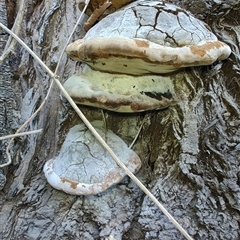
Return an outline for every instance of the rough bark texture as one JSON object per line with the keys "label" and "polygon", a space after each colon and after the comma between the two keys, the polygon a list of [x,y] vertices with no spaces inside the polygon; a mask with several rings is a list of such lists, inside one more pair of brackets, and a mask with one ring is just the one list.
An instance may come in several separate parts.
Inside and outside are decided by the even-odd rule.
{"label": "rough bark texture", "polygon": [[[176,81],[178,99],[175,105],[165,110],[135,115],[124,115],[106,112],[107,127],[123,138],[127,143],[131,143],[143,119],[145,123],[134,149],[142,159],[144,165],[136,176],[147,186],[169,211],[195,239],[239,239],[240,181],[239,165],[240,157],[240,98],[239,94],[240,88],[239,78],[240,66],[239,48],[240,20],[240,1],[224,1],[185,0],[172,2],[185,8],[209,24],[219,39],[229,44],[233,52],[228,60],[212,66],[185,70]],[[184,239],[181,235],[151,201],[127,177],[118,185],[99,195],[85,197],[68,195],[54,189],[47,183],[42,170],[45,161],[56,156],[69,128],[81,122],[55,86],[49,99],[38,116],[33,120],[26,130],[44,128],[41,134],[17,138],[11,148],[13,162],[10,166],[0,170],[0,187],[3,188],[0,194],[0,239],[103,239],[111,235],[118,239]],[[32,114],[44,98],[50,83],[50,78],[23,48],[17,45],[13,53],[9,55],[0,66],[0,135],[11,134]],[[21,26],[20,36],[50,68],[54,70],[61,51],[68,36],[80,13],[74,2],[69,0],[44,1],[40,0],[32,1],[27,0],[23,19]],[[0,0],[0,21],[12,27],[19,8],[18,4],[12,6],[9,1]],[[79,69],[79,65],[63,56],[59,73],[63,81]],[[90,120],[103,118],[99,110],[84,107],[80,107]],[[1,54],[8,38],[7,34],[1,30],[0,35]],[[5,149],[6,141],[1,142],[0,162],[6,161]],[[83,34],[80,26],[73,39],[80,38]]]}

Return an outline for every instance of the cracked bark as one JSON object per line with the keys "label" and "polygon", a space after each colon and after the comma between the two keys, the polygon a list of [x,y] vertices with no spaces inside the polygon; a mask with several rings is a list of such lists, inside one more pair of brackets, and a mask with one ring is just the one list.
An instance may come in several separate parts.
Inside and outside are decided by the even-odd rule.
{"label": "cracked bark", "polygon": [[[143,161],[143,166],[137,176],[145,183],[170,212],[195,239],[239,239],[240,177],[239,171],[240,151],[240,99],[239,95],[240,87],[238,74],[240,70],[239,49],[239,1],[186,1],[180,1],[181,6],[190,10],[210,25],[216,35],[231,46],[233,53],[227,61],[212,66],[185,70],[178,82],[179,103],[165,110],[146,114],[145,123],[134,148]],[[13,164],[0,172],[2,179],[6,178],[6,183],[2,182],[3,189],[0,194],[0,239],[102,239],[112,234],[116,239],[183,239],[180,234],[159,211],[127,177],[120,184],[97,196],[83,197],[72,196],[53,189],[46,181],[42,169],[44,162],[57,155],[68,129],[80,121],[69,105],[60,95],[59,91],[55,87],[46,106],[26,130],[44,128],[42,134],[16,138],[12,148]],[[1,135],[12,134],[22,122],[37,107],[44,97],[50,82],[49,78],[24,50],[18,44],[14,54],[10,54],[0,66],[0,110]],[[51,69],[55,68],[61,50],[79,14],[77,7],[70,1],[27,1],[25,14],[21,26],[20,36]],[[129,116],[107,112],[106,117],[107,126],[130,144],[145,114],[132,115]],[[59,73],[63,81],[79,69],[79,64],[72,62],[64,56]],[[84,107],[80,107],[89,119],[103,119],[100,110]],[[7,19],[6,9],[11,7],[0,1],[1,21],[13,25],[13,15]],[[8,38],[7,34],[0,32],[1,51]],[[4,151],[6,142],[1,142],[1,162],[6,158]],[[84,35],[78,28],[75,39]]]}

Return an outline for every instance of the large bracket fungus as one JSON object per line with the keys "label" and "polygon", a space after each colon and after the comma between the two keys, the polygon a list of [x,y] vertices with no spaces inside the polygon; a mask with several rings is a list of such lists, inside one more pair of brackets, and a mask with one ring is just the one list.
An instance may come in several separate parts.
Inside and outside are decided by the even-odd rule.
{"label": "large bracket fungus", "polygon": [[[101,193],[113,185],[121,181],[126,175],[124,171],[115,163],[110,156],[91,133],[84,124],[80,124],[71,128],[63,144],[59,155],[56,159],[52,159],[46,162],[44,168],[45,175],[49,183],[55,188],[70,194],[79,195],[91,195]],[[108,144],[116,154],[128,168],[133,173],[137,172],[141,166],[141,161],[135,152],[128,148],[125,142],[120,138],[109,130],[105,133],[101,128],[101,121],[94,121],[93,125],[101,136],[106,138]]]}
{"label": "large bracket fungus", "polygon": [[170,73],[185,67],[209,65],[218,60],[226,59],[230,53],[230,48],[224,43],[219,41],[209,40],[205,41],[205,40],[193,45],[187,45],[180,47],[173,47],[157,44],[146,39],[134,38],[130,38],[119,36],[115,36],[111,37],[97,37],[89,40],[81,39],[69,45],[67,49],[67,53],[72,59],[81,61],[87,63],[92,69],[105,72],[114,73],[118,73],[134,75],[159,74],[163,74]]}
{"label": "large bracket fungus", "polygon": [[[79,97],[76,97],[76,90],[69,81],[73,83],[72,77],[64,85],[66,89],[75,100],[79,103],[87,105],[101,107],[109,110],[127,112],[142,111],[146,110],[159,109],[169,106],[171,98],[167,98],[158,99],[158,104],[153,104],[149,107],[142,108],[140,105],[134,108],[130,108],[122,107],[124,98],[126,104],[132,105],[128,101],[131,94],[129,86],[136,86],[136,81],[141,86],[146,86],[146,80],[149,79],[148,84],[155,90],[147,97],[153,97],[152,101],[156,101],[156,95],[171,96],[174,94],[173,87],[166,89],[166,78],[171,82],[171,77],[164,78],[158,76],[167,74],[186,67],[209,65],[216,61],[225,59],[230,55],[231,51],[228,45],[220,41],[216,37],[203,22],[195,18],[188,12],[176,6],[159,1],[142,0],[138,0],[107,16],[89,30],[83,39],[79,39],[68,46],[66,51],[70,58],[86,63],[91,69],[78,74],[74,78],[74,84],[78,83]],[[144,101],[143,97],[145,90],[139,88],[138,94],[134,93],[131,99],[133,104],[139,100]],[[111,103],[113,98],[109,98],[109,90],[112,96],[121,92],[121,100],[114,102],[115,108]],[[124,81],[117,84],[122,78],[118,74],[127,74],[129,79],[129,85]],[[99,79],[105,79],[105,87],[100,88]],[[135,76],[152,75],[151,77],[136,77]],[[96,71],[106,72],[105,77],[103,74]],[[155,82],[153,87],[151,80],[153,78]],[[91,96],[86,101],[85,95]],[[115,84],[108,90],[106,86],[110,86]],[[149,98],[146,98],[146,102],[149,102]],[[122,76],[126,80],[126,75]],[[170,87],[174,84],[169,83]],[[102,93],[100,98],[99,91]]]}

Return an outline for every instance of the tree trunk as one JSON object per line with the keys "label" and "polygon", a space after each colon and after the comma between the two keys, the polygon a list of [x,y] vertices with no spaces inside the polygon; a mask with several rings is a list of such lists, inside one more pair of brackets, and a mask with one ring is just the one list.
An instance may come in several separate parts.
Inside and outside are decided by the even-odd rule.
{"label": "tree trunk", "polygon": [[[176,104],[164,110],[132,115],[126,115],[109,112],[105,112],[107,127],[130,144],[144,120],[144,126],[134,147],[143,162],[142,167],[137,176],[188,232],[195,239],[239,239],[240,181],[239,165],[240,157],[240,92],[239,76],[240,68],[239,45],[240,1],[186,1],[170,1],[190,11],[199,18],[208,23],[218,38],[231,46],[232,54],[226,61],[216,63],[212,66],[187,69],[180,73],[176,83],[178,96]],[[112,236],[116,239],[184,239],[181,235],[160,211],[128,177],[119,184],[96,196],[73,196],[54,189],[47,183],[42,168],[46,161],[57,156],[68,129],[81,121],[55,85],[54,85],[49,98],[41,111],[24,130],[44,129],[41,133],[16,138],[11,146],[12,164],[0,170],[0,209],[0,239],[103,239]],[[59,0],[49,1],[18,1],[14,4],[9,1],[0,0],[0,21],[11,27],[19,21],[19,35],[28,46],[54,71],[62,49],[80,14],[75,2]],[[33,58],[17,43],[14,50],[6,56],[0,66],[0,132],[1,136],[13,133],[34,112],[44,99],[51,82],[50,78]],[[79,69],[80,64],[70,60],[64,54],[58,73],[62,82]],[[102,119],[101,110],[79,106],[89,120]],[[1,141],[0,164],[7,161],[5,150],[8,141]],[[9,37],[2,29],[0,34],[1,55]],[[80,25],[73,38],[77,39],[85,35]],[[19,11],[21,2],[25,5],[21,20]]]}

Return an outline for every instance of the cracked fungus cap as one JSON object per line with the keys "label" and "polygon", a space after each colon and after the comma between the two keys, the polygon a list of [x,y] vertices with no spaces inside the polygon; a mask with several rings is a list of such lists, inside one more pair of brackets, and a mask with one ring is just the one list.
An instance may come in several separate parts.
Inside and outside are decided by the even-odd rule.
{"label": "cracked fungus cap", "polygon": [[86,65],[80,74],[71,76],[63,85],[65,89],[75,102],[81,104],[100,108],[112,111],[126,113],[140,112],[144,111],[167,108],[173,100],[174,94],[173,96],[174,88],[172,82],[169,76],[158,76],[154,75],[140,76],[134,76],[122,74],[113,74],[105,73],[93,70]]}
{"label": "cracked fungus cap", "polygon": [[[44,173],[50,185],[55,188],[70,194],[79,195],[92,195],[100,193],[106,190],[112,186],[120,182],[126,175],[124,170],[120,169],[115,162],[86,127],[83,123],[72,128],[71,128],[62,146],[59,156],[46,162],[44,166]],[[128,148],[125,142],[109,130],[106,133],[106,140],[108,144],[125,165],[126,165],[131,172],[135,173],[141,168],[141,160],[135,152]],[[102,122],[96,121],[92,123],[100,135],[104,138],[105,134],[104,130],[102,130]]]}
{"label": "cracked fungus cap", "polygon": [[231,53],[230,47],[226,44],[220,41],[216,37],[203,22],[195,18],[188,12],[171,4],[166,4],[160,1],[146,1],[140,0],[134,2],[102,19],[101,21],[89,30],[84,38],[74,42],[67,47],[67,53],[72,59],[87,63],[92,69],[112,73],[121,73],[134,75],[153,74],[162,74],[172,72],[185,67],[209,65],[218,60],[226,59]]}

